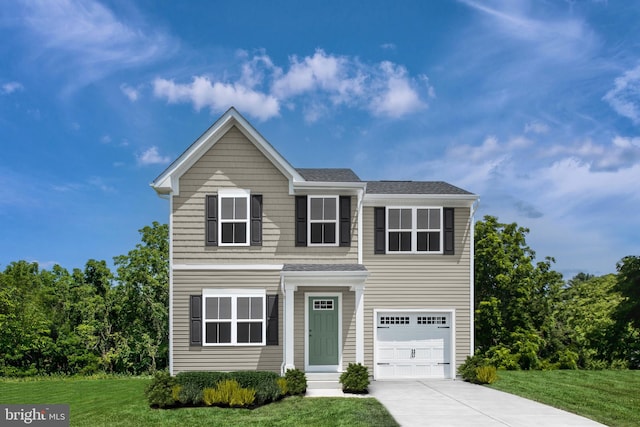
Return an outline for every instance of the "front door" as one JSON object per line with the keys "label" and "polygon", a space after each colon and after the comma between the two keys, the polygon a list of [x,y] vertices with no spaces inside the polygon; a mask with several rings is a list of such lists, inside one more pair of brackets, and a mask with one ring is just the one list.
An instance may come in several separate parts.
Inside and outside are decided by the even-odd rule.
{"label": "front door", "polygon": [[336,367],[339,363],[339,300],[337,296],[326,297],[322,296],[310,296],[308,299],[308,363],[310,367],[328,367],[332,366]]}

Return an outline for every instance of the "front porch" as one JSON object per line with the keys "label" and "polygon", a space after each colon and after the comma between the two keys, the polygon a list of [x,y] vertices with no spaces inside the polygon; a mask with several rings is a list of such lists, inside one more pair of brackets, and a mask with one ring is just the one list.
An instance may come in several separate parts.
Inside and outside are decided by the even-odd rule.
{"label": "front porch", "polygon": [[284,361],[282,368],[283,373],[288,369],[301,369],[308,375],[316,373],[329,373],[338,374],[344,370],[349,363],[364,363],[364,295],[365,283],[368,273],[362,264],[288,264],[283,266],[281,277],[281,286],[284,299],[283,351]]}

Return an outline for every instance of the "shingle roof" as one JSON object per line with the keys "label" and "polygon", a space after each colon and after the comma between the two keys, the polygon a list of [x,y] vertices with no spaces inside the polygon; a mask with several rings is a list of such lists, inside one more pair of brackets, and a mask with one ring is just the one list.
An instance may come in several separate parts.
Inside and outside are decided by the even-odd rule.
{"label": "shingle roof", "polygon": [[337,271],[335,272],[350,271],[367,271],[364,265],[360,264],[284,264],[282,271],[297,272],[330,272]]}
{"label": "shingle roof", "polygon": [[428,194],[445,195],[447,194],[470,195],[474,194],[467,191],[442,181],[368,181],[366,192],[369,194]]}
{"label": "shingle roof", "polygon": [[296,168],[296,170],[306,181],[331,182],[361,182],[360,178],[350,169],[346,168]]}

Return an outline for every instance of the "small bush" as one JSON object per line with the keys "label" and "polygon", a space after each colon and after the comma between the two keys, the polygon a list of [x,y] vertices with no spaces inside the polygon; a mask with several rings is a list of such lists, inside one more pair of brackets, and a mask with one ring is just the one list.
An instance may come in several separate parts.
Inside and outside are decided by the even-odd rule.
{"label": "small bush", "polygon": [[242,388],[236,380],[224,380],[219,383],[215,389],[211,388],[205,388],[203,391],[203,396],[204,402],[207,406],[216,405],[235,407],[246,407],[252,405],[255,399],[255,390],[248,388]]}
{"label": "small bush", "polygon": [[[468,356],[464,363],[458,367],[458,374],[466,381],[478,384],[485,384],[493,382],[497,379],[497,375],[495,366],[491,365],[490,360],[486,358],[480,353],[477,353],[473,356]],[[491,379],[491,377],[496,377],[490,382],[486,382],[487,379]]]}
{"label": "small bush", "polygon": [[480,366],[476,368],[476,383],[481,384],[492,384],[498,379],[496,367],[492,366]]}
{"label": "small bush", "polygon": [[150,383],[145,389],[145,395],[147,398],[150,406],[162,408],[169,407],[175,405],[176,401],[173,397],[173,388],[175,384],[175,379],[166,371],[158,371],[153,377]]}
{"label": "small bush", "polygon": [[180,393],[182,389],[182,386],[177,384],[172,387],[172,395],[173,399],[175,402],[179,402],[180,400]]}
{"label": "small bush", "polygon": [[367,367],[359,363],[349,363],[347,370],[341,374],[339,380],[342,385],[343,392],[354,393],[366,393],[370,381]]}
{"label": "small bush", "polygon": [[282,377],[279,377],[276,382],[280,389],[281,395],[284,396],[288,395],[289,390],[288,389],[288,384],[286,378]]}
{"label": "small bush", "polygon": [[561,352],[559,352],[558,357],[558,365],[559,369],[565,369],[574,370],[578,369],[578,363],[579,357],[578,353],[572,351],[568,349],[566,349]]}
{"label": "small bush", "polygon": [[241,387],[255,390],[255,404],[260,405],[280,399],[283,395],[277,383],[279,375],[273,372],[267,371],[238,371],[229,373],[229,377],[236,380]]}
{"label": "small bush", "polygon": [[306,393],[307,383],[306,377],[304,373],[298,369],[288,369],[285,374],[285,377],[289,391],[289,394],[294,395],[303,395]]}

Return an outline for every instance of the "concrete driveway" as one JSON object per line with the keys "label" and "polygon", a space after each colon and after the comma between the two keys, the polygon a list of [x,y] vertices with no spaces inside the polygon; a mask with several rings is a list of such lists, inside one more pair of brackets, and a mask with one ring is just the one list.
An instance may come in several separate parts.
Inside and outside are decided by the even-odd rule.
{"label": "concrete driveway", "polygon": [[458,380],[420,380],[418,381],[372,381],[369,387],[370,396],[375,397],[385,406],[401,426],[536,426],[603,426],[596,422],[580,416],[510,394]]}

